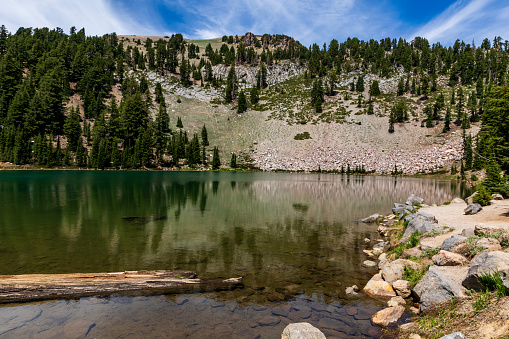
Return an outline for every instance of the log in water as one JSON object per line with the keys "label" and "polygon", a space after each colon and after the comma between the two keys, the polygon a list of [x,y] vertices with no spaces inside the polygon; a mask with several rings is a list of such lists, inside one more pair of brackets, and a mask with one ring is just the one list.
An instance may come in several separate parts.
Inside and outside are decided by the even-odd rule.
{"label": "log in water", "polygon": [[205,292],[227,290],[232,290],[243,286],[242,278],[220,279],[210,279],[204,280],[196,278],[196,273],[191,271],[174,271],[159,270],[155,271],[132,271],[105,273],[44,274],[10,275],[0,275],[0,303],[24,302],[29,301],[56,299],[70,299],[98,295],[125,294],[155,294],[159,293],[163,294],[189,292]]}

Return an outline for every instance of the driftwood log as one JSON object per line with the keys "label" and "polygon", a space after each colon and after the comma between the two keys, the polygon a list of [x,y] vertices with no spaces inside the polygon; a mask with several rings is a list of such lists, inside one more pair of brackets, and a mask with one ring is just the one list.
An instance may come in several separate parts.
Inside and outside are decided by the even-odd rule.
{"label": "driftwood log", "polygon": [[6,303],[58,299],[71,299],[99,295],[124,294],[164,294],[190,292],[205,292],[225,290],[232,290],[236,288],[243,287],[242,278],[200,280],[196,278],[196,273],[189,271],[170,271],[158,270],[156,271],[131,271],[108,273],[43,274],[11,275],[0,275],[0,303]]}

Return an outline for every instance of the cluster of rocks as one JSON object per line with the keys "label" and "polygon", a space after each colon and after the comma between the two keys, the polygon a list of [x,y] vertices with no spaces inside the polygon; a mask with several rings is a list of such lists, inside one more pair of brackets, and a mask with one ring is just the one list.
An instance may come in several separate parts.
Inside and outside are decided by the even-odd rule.
{"label": "cluster of rocks", "polygon": [[[370,260],[379,270],[366,285],[362,291],[368,295],[378,299],[387,300],[388,307],[374,314],[372,320],[374,324],[384,327],[396,324],[403,314],[407,305],[412,313],[419,314],[453,298],[461,298],[466,296],[466,291],[471,289],[479,291],[484,288],[479,281],[480,276],[498,271],[508,293],[509,291],[509,253],[501,251],[509,246],[509,232],[502,228],[496,228],[480,224],[471,229],[464,229],[462,234],[453,235],[443,241],[438,252],[430,260],[422,253],[433,248],[421,243],[413,248],[405,248],[400,259],[386,253],[391,247],[389,241],[381,241],[370,250],[363,250],[367,255],[378,258],[378,263]],[[422,199],[413,195],[403,204],[395,204],[393,210],[394,214],[386,218],[376,215],[363,219],[364,222],[373,222],[383,220],[385,226],[379,228],[385,236],[390,228],[390,221],[398,218],[408,220],[408,226],[399,244],[404,244],[415,231],[423,234],[438,230],[444,232],[433,215],[416,211],[416,204],[422,205]],[[405,279],[405,271],[416,271],[423,270],[423,264],[432,264],[420,281],[413,287]],[[407,258],[420,257],[422,264]],[[346,292],[351,295],[357,292],[351,287]]]}
{"label": "cluster of rocks", "polygon": [[263,170],[269,171],[278,170],[311,172],[320,169],[324,171],[333,171],[350,168],[363,167],[367,171],[374,171],[381,174],[390,174],[396,169],[405,174],[414,174],[422,172],[431,172],[439,169],[451,162],[462,158],[462,143],[457,140],[440,145],[434,145],[417,152],[412,152],[401,150],[394,150],[383,152],[372,147],[358,148],[345,147],[339,148],[329,147],[315,147],[300,155],[280,152],[279,148],[267,148],[265,151],[253,154],[254,165]]}
{"label": "cluster of rocks", "polygon": [[[268,85],[271,86],[288,80],[305,72],[305,68],[298,63],[290,61],[282,61],[278,63],[266,66],[267,72],[266,80]],[[241,65],[237,65],[235,68],[236,77],[241,88],[250,88],[256,85],[256,77],[260,68],[251,66]],[[212,67],[213,73],[216,78],[227,79],[227,77],[231,67],[223,64],[219,64]],[[205,72],[204,68],[201,72]]]}

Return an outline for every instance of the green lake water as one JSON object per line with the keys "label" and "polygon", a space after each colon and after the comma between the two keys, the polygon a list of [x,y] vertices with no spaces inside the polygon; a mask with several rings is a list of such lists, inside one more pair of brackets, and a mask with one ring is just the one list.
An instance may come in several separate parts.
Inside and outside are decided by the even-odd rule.
{"label": "green lake water", "polygon": [[31,337],[96,338],[156,337],[187,338],[278,338],[287,323],[305,321],[320,328],[330,338],[377,337],[380,331],[370,323],[370,316],[384,304],[363,296],[351,300],[345,296],[344,289],[354,284],[362,287],[377,270],[361,267],[367,257],[361,252],[370,246],[363,239],[372,239],[371,245],[379,238],[375,225],[363,224],[358,220],[373,213],[388,214],[394,202],[404,202],[411,193],[424,197],[426,204],[442,203],[458,196],[465,197],[470,192],[456,182],[444,180],[343,175],[197,172],[1,171],[0,179],[0,274],[107,272],[130,270],[193,270],[202,278],[226,278],[243,276],[245,288],[226,292],[146,296],[114,296],[0,306],[0,336],[10,338]]}

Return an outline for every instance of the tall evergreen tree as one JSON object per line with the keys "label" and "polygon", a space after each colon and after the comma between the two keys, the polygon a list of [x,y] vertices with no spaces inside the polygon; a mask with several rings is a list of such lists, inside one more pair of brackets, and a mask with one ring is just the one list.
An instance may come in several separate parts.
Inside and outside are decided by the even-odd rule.
{"label": "tall evergreen tree", "polygon": [[212,169],[216,170],[220,168],[221,164],[220,158],[219,155],[219,151],[217,147],[214,147],[213,154],[212,165]]}

